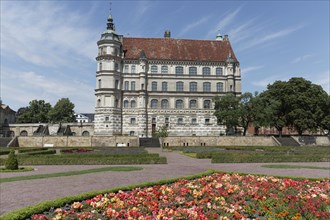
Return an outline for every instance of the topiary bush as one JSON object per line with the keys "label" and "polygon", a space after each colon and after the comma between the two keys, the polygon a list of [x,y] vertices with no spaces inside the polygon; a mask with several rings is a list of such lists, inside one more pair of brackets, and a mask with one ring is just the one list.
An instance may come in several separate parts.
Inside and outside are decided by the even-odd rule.
{"label": "topiary bush", "polygon": [[14,150],[11,150],[8,156],[8,158],[5,162],[5,169],[10,170],[18,170],[18,161]]}

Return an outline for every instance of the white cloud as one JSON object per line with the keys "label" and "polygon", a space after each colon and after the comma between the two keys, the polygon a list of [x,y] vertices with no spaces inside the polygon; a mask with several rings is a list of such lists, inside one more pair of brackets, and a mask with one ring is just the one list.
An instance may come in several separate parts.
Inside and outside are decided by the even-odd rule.
{"label": "white cloud", "polygon": [[219,30],[220,32],[224,30],[225,30],[226,27],[233,22],[237,15],[240,11],[242,7],[238,7],[236,10],[229,12],[224,16],[226,17],[222,17],[214,27],[210,29],[206,36],[206,38],[209,38],[216,35],[216,34]]}
{"label": "white cloud", "polygon": [[195,22],[188,25],[183,29],[181,29],[183,30],[179,32],[177,36],[179,37],[190,31],[204,23],[208,21],[210,17],[211,16],[207,16],[205,17],[204,17]]}
{"label": "white cloud", "polygon": [[10,2],[6,2],[2,3],[1,14],[1,48],[3,56],[16,56],[28,63],[40,66],[44,66],[53,67],[70,65],[72,58],[84,60],[88,59],[93,60],[96,53],[95,43],[97,39],[94,33],[98,33],[85,25],[89,17],[83,16],[77,12],[68,10],[61,4],[56,4],[52,2],[45,1],[45,2]]}
{"label": "white cloud", "polygon": [[261,35],[257,33],[255,33],[254,38],[251,38],[251,40],[247,41],[241,46],[239,47],[237,51],[242,51],[250,48],[255,46],[259,46],[269,42],[275,41],[273,40],[284,37],[289,35],[302,28],[303,26],[304,25],[299,25],[294,27],[288,28],[274,32],[269,33],[265,35]]}
{"label": "white cloud", "polygon": [[262,66],[249,66],[251,67],[246,67],[241,69],[241,73],[244,75],[250,72],[252,72],[256,70],[262,69],[264,67]]}
{"label": "white cloud", "polygon": [[301,56],[294,59],[291,63],[294,64],[304,61],[314,56],[315,55],[310,54],[306,54],[308,55]]}
{"label": "white cloud", "polygon": [[2,71],[3,75],[3,80],[2,85],[4,93],[3,94],[3,100],[14,109],[17,108],[27,106],[29,101],[36,99],[42,99],[54,105],[60,98],[67,97],[76,105],[75,109],[79,111],[88,112],[94,112],[94,88],[90,85],[85,83],[81,80],[73,79],[69,77],[66,79],[47,77],[42,74],[30,71],[28,72],[24,72],[6,69]]}

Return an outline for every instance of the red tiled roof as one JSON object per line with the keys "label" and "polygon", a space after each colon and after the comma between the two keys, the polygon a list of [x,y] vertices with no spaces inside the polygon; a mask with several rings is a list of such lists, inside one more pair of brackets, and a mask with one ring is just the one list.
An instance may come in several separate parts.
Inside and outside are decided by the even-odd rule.
{"label": "red tiled roof", "polygon": [[125,59],[130,59],[134,60],[139,59],[140,54],[143,49],[146,56],[149,60],[163,60],[186,61],[213,61],[217,62],[226,61],[226,60],[230,52],[235,62],[237,62],[236,58],[229,41],[201,40],[175,39],[169,38],[123,38],[123,47],[126,51],[125,55]]}

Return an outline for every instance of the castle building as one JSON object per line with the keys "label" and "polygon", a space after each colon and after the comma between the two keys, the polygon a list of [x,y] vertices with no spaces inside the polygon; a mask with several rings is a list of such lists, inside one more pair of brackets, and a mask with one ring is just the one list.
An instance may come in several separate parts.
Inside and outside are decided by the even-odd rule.
{"label": "castle building", "polygon": [[94,131],[95,135],[126,135],[144,137],[151,137],[161,126],[167,126],[169,136],[218,136],[225,131],[225,127],[217,124],[217,120],[214,114],[214,107],[213,98],[231,93],[241,95],[241,78],[239,62],[236,58],[227,35],[223,38],[219,35],[213,40],[172,39],[170,32],[166,31],[163,38],[141,38],[125,37],[116,33],[111,14],[107,20],[107,28],[97,43],[98,47],[95,96],[96,100]]}

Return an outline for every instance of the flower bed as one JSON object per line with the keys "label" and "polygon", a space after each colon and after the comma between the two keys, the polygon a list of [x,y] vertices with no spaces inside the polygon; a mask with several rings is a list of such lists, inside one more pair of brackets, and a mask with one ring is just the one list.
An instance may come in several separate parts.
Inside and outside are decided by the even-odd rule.
{"label": "flower bed", "polygon": [[83,153],[95,151],[93,149],[77,148],[74,149],[67,149],[61,150],[61,153]]}
{"label": "flower bed", "polygon": [[192,180],[180,180],[171,184],[159,185],[143,188],[136,188],[128,192],[120,191],[116,193],[101,194],[93,198],[79,202],[60,208],[53,209],[46,213],[32,216],[32,219],[137,219],[297,219],[330,219],[330,180],[317,181],[307,180],[296,180],[285,178],[279,178],[263,176],[245,175],[216,173],[211,175]]}

